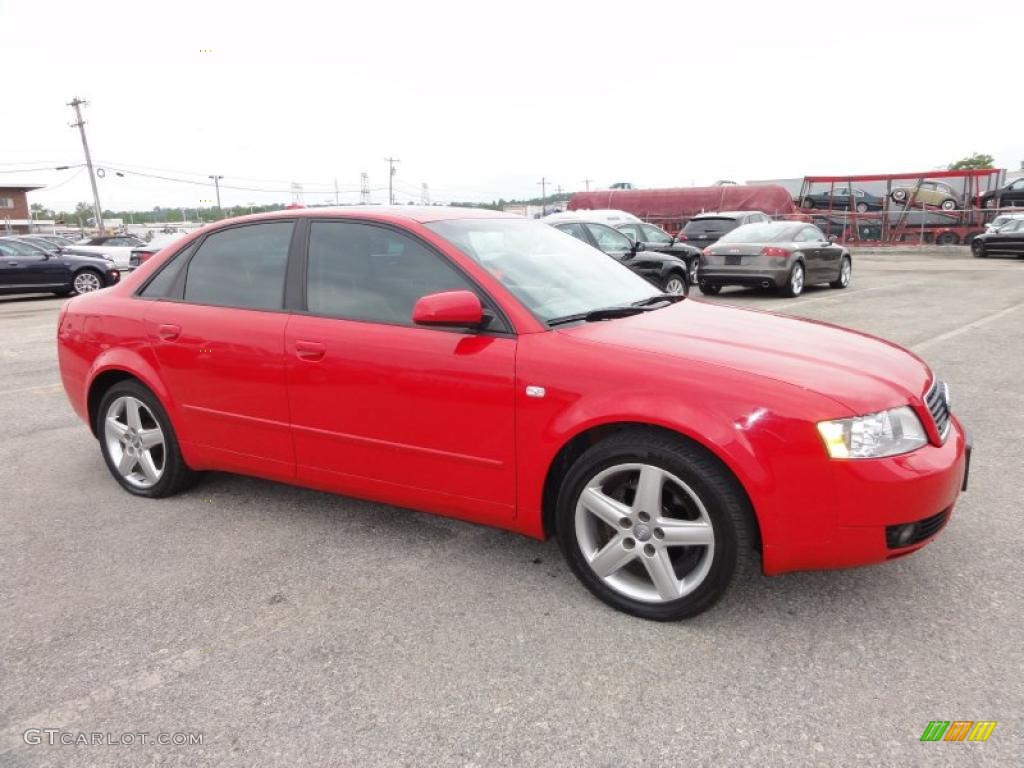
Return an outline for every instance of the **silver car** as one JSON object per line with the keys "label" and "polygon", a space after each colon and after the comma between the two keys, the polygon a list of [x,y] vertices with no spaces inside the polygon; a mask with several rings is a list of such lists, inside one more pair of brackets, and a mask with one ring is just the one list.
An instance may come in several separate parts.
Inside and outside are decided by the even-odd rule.
{"label": "silver car", "polygon": [[801,222],[780,221],[748,224],[732,230],[702,252],[699,269],[699,286],[702,293],[712,295],[719,293],[724,285],[737,285],[779,289],[784,295],[792,297],[800,295],[808,284],[827,283],[834,288],[847,288],[852,275],[852,259],[849,251],[828,239],[818,227]]}

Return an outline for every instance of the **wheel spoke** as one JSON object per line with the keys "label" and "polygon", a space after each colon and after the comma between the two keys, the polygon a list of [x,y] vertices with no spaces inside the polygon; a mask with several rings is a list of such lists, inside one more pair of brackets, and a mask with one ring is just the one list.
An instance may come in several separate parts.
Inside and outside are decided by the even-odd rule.
{"label": "wheel spoke", "polygon": [[118,471],[122,476],[126,476],[130,474],[136,463],[136,459],[126,451],[122,455],[120,460],[118,463]]}
{"label": "wheel spoke", "polygon": [[645,556],[641,559],[660,597],[664,600],[674,600],[680,596],[680,584],[674,572],[670,558],[666,549],[660,548],[653,557]]}
{"label": "wheel spoke", "polygon": [[601,578],[605,578],[613,574],[636,557],[636,548],[628,549],[624,546],[625,537],[620,535],[610,540],[590,561],[590,565],[595,574]]}
{"label": "wheel spoke", "polygon": [[159,472],[156,467],[152,457],[149,451],[142,451],[139,455],[138,460],[138,464],[146,478],[151,483],[157,482],[159,476]]}
{"label": "wheel spoke", "polygon": [[590,512],[609,525],[617,528],[620,520],[629,514],[628,508],[606,495],[596,488],[588,486],[581,495],[580,503]]}
{"label": "wheel spoke", "polygon": [[136,399],[130,397],[125,399],[126,409],[126,419],[128,426],[138,432],[142,428],[139,408],[140,404]]}
{"label": "wheel spoke", "polygon": [[670,519],[661,519],[656,523],[664,533],[663,543],[668,546],[706,546],[714,543],[714,533],[711,524],[703,520],[693,521],[685,521]]}
{"label": "wheel spoke", "polygon": [[646,464],[640,471],[636,493],[633,504],[633,510],[646,512],[653,517],[661,516],[661,504],[662,488],[664,480],[664,473],[656,467]]}
{"label": "wheel spoke", "polygon": [[119,438],[124,437],[128,431],[128,426],[119,421],[113,417],[108,417],[106,421],[106,425],[109,432],[111,432]]}
{"label": "wheel spoke", "polygon": [[158,427],[152,429],[144,429],[139,432],[139,436],[142,448],[147,450],[156,446],[164,444],[162,432]]}

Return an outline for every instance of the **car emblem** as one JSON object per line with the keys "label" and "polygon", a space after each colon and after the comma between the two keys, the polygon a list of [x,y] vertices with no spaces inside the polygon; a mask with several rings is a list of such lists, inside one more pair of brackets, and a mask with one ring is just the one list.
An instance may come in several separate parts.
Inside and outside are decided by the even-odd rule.
{"label": "car emblem", "polygon": [[650,526],[639,522],[634,529],[634,535],[637,540],[641,542],[646,542],[651,538],[652,532]]}

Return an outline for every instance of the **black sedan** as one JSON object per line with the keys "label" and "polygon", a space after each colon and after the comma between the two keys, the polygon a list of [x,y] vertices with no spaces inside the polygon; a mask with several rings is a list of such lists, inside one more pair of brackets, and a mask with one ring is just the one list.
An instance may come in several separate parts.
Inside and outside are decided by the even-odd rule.
{"label": "black sedan", "polygon": [[859,188],[843,186],[821,192],[810,194],[806,194],[802,200],[802,207],[809,209],[852,209],[862,213],[870,211],[880,211],[883,207],[883,198]]}
{"label": "black sedan", "polygon": [[689,268],[686,262],[675,256],[654,251],[647,251],[643,242],[635,242],[621,232],[607,225],[586,220],[558,219],[552,226],[600,250],[619,261],[666,293],[673,294],[687,294],[690,286]]}
{"label": "black sedan", "polygon": [[1017,207],[1024,206],[1024,178],[1020,178],[1010,183],[999,189],[984,193],[981,197],[981,204],[983,208],[1008,207]]}
{"label": "black sedan", "polygon": [[108,259],[64,254],[51,255],[27,243],[20,242],[16,239],[0,239],[0,294],[31,293],[52,293],[59,296],[69,295],[73,292],[85,293],[115,284],[120,280],[120,273]]}
{"label": "black sedan", "polygon": [[633,241],[643,243],[646,251],[651,251],[668,254],[685,261],[688,269],[689,283],[693,286],[697,281],[697,272],[701,250],[694,246],[681,243],[658,226],[643,222],[626,222],[615,225],[616,229],[630,237]]}
{"label": "black sedan", "polygon": [[1009,255],[1024,256],[1024,218],[1015,218],[994,231],[985,232],[976,236],[971,243],[972,252],[975,257],[984,257],[990,255]]}

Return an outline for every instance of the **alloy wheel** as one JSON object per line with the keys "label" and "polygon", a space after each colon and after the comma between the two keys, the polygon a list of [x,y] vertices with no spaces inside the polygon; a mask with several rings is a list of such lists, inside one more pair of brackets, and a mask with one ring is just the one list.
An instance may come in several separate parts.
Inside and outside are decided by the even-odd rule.
{"label": "alloy wheel", "polygon": [[90,271],[84,271],[75,276],[73,283],[76,292],[81,294],[91,292],[102,288],[100,280],[96,274]]}
{"label": "alloy wheel", "polygon": [[852,265],[849,259],[844,259],[842,263],[840,275],[840,282],[843,287],[848,286],[851,278],[852,269]]}
{"label": "alloy wheel", "polygon": [[803,267],[799,264],[795,264],[790,277],[790,286],[791,292],[794,296],[798,295],[802,292],[804,285],[804,272]]}
{"label": "alloy wheel", "polygon": [[107,410],[104,420],[104,439],[109,457],[119,475],[130,484],[139,488],[150,488],[158,482],[163,475],[166,457],[166,444],[163,431],[150,409],[139,399],[126,395],[114,400]]}
{"label": "alloy wheel", "polygon": [[695,491],[670,472],[651,464],[632,463],[616,465],[600,471],[586,484],[577,501],[574,520],[577,541],[586,562],[593,573],[611,589],[622,596],[647,603],[662,603],[677,600],[691,593],[703,583],[711,568],[715,550],[715,532],[705,506]]}
{"label": "alloy wheel", "polygon": [[685,293],[685,282],[683,278],[677,275],[671,275],[666,281],[664,285],[664,291],[666,294],[677,295]]}

